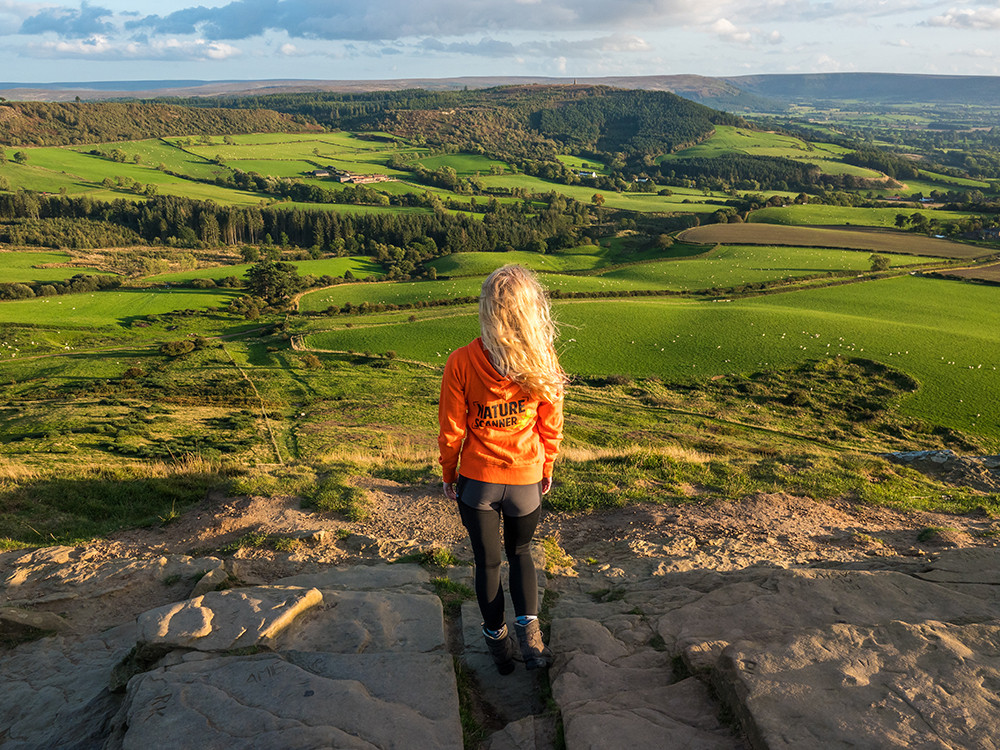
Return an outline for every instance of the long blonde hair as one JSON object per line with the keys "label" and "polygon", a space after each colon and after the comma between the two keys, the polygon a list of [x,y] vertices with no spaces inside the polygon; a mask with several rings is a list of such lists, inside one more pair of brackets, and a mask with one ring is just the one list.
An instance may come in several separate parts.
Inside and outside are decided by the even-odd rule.
{"label": "long blonde hair", "polygon": [[567,378],[559,363],[553,344],[557,333],[551,316],[549,302],[545,292],[533,273],[520,265],[510,264],[497,269],[488,276],[482,286],[479,305],[479,313],[482,343],[493,364],[500,373],[519,385],[530,394],[550,403],[561,397]]}

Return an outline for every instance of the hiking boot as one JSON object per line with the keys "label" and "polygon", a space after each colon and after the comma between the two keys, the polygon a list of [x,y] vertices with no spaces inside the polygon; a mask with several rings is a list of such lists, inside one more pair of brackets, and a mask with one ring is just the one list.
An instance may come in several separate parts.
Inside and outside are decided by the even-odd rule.
{"label": "hiking boot", "polygon": [[496,637],[492,637],[483,626],[483,634],[491,656],[500,674],[507,675],[514,671],[515,665],[514,659],[516,652],[515,644],[510,636],[506,624],[504,624]]}
{"label": "hiking boot", "polygon": [[529,621],[526,625],[516,624],[515,627],[525,667],[530,670],[549,667],[553,660],[552,654],[543,643],[541,631],[537,618]]}

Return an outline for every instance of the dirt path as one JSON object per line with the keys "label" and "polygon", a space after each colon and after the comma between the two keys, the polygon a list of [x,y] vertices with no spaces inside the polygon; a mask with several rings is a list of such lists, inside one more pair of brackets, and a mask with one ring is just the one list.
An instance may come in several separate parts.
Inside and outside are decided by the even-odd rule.
{"label": "dirt path", "polygon": [[[560,553],[547,559],[554,586],[564,577],[578,578],[587,589],[607,590],[621,583],[692,569],[736,570],[754,566],[851,566],[869,570],[924,562],[947,547],[996,546],[1000,543],[1000,521],[981,515],[953,516],[929,513],[905,513],[841,500],[823,503],[787,494],[758,494],[739,501],[701,501],[693,487],[688,501],[673,505],[641,504],[624,508],[575,514],[544,512],[536,537],[548,551]],[[471,549],[454,508],[435,485],[405,485],[382,479],[365,479],[363,486],[372,509],[367,520],[351,523],[334,514],[303,510],[297,497],[231,497],[213,495],[169,523],[157,527],[128,530],[85,546],[75,556],[95,565],[105,561],[114,566],[131,559],[155,560],[166,555],[225,558],[227,570],[242,584],[265,584],[289,575],[322,571],[332,565],[369,564],[445,548],[461,562],[472,563]],[[38,607],[64,616],[76,632],[95,632],[110,623],[127,622],[146,610],[185,594],[166,585],[149,591],[126,586],[109,590],[98,597],[63,597]],[[23,550],[0,553],[0,568],[24,554]]]}
{"label": "dirt path", "polygon": [[[536,537],[554,539],[574,560],[577,573],[602,564],[628,571],[663,564],[675,569],[695,567],[733,569],[765,562],[781,566],[850,562],[880,557],[923,558],[949,546],[997,546],[1000,542],[1000,522],[985,516],[896,511],[843,500],[823,502],[781,493],[753,495],[740,501],[702,502],[696,497],[677,505],[642,504],[619,509],[575,514],[545,512]],[[471,560],[465,533],[452,506],[435,487],[406,485],[371,478],[363,484],[372,508],[367,520],[351,523],[333,514],[303,510],[297,497],[211,497],[173,522],[157,528],[126,531],[93,543],[92,548],[105,556],[156,556],[166,554],[219,554],[219,550],[250,534],[303,538],[290,553],[263,546],[247,546],[229,554],[246,563],[247,571],[263,578],[335,564],[391,559],[414,551],[441,548],[451,549],[460,559]]]}

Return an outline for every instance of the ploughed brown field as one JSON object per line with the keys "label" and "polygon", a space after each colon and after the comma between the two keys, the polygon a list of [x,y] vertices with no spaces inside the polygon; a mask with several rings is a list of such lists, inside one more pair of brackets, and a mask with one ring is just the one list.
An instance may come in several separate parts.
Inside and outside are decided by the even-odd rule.
{"label": "ploughed brown field", "polygon": [[975,268],[952,270],[948,270],[948,274],[964,278],[981,280],[1000,283],[1000,263],[996,263]]}
{"label": "ploughed brown field", "polygon": [[974,258],[990,253],[982,248],[927,236],[890,230],[861,227],[823,227],[752,224],[716,224],[696,227],[682,231],[677,237],[683,241],[703,243],[777,245],[865,250],[883,253],[896,253],[951,258]]}

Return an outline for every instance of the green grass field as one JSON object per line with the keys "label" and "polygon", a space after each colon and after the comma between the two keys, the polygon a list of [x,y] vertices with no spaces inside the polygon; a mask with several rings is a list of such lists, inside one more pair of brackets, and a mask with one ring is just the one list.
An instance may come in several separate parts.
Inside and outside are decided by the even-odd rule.
{"label": "green grass field", "polygon": [[502,265],[516,263],[539,272],[566,272],[589,271],[612,265],[665,258],[689,257],[707,252],[711,246],[676,243],[666,251],[655,246],[637,247],[623,238],[608,238],[599,245],[591,244],[561,250],[557,253],[543,254],[521,251],[498,253],[454,253],[427,263],[434,267],[440,276],[458,277],[475,275],[484,276]]}
{"label": "green grass field", "polygon": [[95,145],[70,147],[71,149],[85,155],[94,148],[109,153],[117,149],[125,153],[130,159],[138,154],[143,166],[156,168],[162,163],[169,171],[199,179],[214,179],[220,172],[219,166],[204,158],[191,153],[163,139],[146,139],[148,140],[104,143]]}
{"label": "green grass field", "polygon": [[79,327],[85,326],[102,327],[117,323],[123,323],[133,318],[185,309],[200,309],[224,305],[239,293],[228,290],[130,290],[68,295],[16,301],[0,302],[0,323]]}
{"label": "green grass field", "polygon": [[[561,325],[561,355],[564,366],[575,375],[620,375],[703,381],[728,374],[769,371],[820,358],[835,357],[872,359],[908,373],[920,383],[919,390],[901,401],[902,413],[985,436],[1000,447],[1000,420],[994,407],[1000,398],[1000,345],[987,312],[997,305],[999,290],[943,281],[904,277],[889,280],[723,302],[666,299],[580,300],[555,303],[555,314]],[[415,322],[407,322],[401,313],[369,316],[354,321],[350,329],[338,318],[336,330],[308,335],[306,344],[322,349],[382,352],[393,350],[401,357],[439,365],[452,349],[476,336],[478,323],[474,306],[422,311]]]}
{"label": "green grass field", "polygon": [[849,149],[828,143],[806,141],[795,136],[771,132],[757,131],[731,126],[718,125],[714,135],[698,145],[661,158],[661,164],[677,158],[713,158],[729,153],[739,153],[758,156],[787,158],[814,164],[827,174],[848,174],[875,179],[885,177],[881,172],[844,163],[841,158]]}
{"label": "green grass field", "polygon": [[584,170],[597,172],[598,174],[607,173],[607,167],[603,162],[592,159],[585,158],[572,155],[560,154],[557,157],[559,161],[568,167],[577,170]]}
{"label": "green grass field", "polygon": [[732,152],[751,154],[764,152],[770,156],[780,155],[789,158],[815,152],[815,147],[797,137],[770,132],[754,131],[732,126],[716,125],[715,134],[700,144],[678,152],[671,156],[663,157],[662,161],[670,161],[672,157],[705,157],[709,158]]}
{"label": "green grass field", "polygon": [[443,166],[452,167],[460,177],[472,176],[477,173],[484,175],[489,174],[492,166],[497,165],[506,170],[510,169],[506,163],[490,159],[484,156],[473,154],[454,154],[452,155],[430,156],[418,159],[417,163],[432,171],[436,170]]}
{"label": "green grass field", "polygon": [[937,173],[927,170],[919,170],[920,178],[936,185],[948,185],[965,188],[986,190],[990,190],[990,183],[982,180],[970,179],[951,176]]}
{"label": "green grass field", "polygon": [[[128,190],[102,188],[102,180],[123,177],[143,185],[154,184],[160,194],[183,196],[203,200],[212,200],[222,204],[258,205],[264,195],[189,180],[157,170],[154,164],[119,163],[80,151],[76,148],[41,148],[25,149],[29,155],[28,163],[22,166],[12,162],[0,166],[0,175],[6,176],[12,189],[22,188],[39,192],[56,192],[65,187],[67,194],[76,195],[85,193],[104,200],[124,199],[144,201],[145,197]],[[227,170],[212,164],[209,170],[202,161],[196,160],[190,164],[193,173],[207,179]],[[125,150],[129,144],[107,144]]]}
{"label": "green grass field", "polygon": [[0,251],[0,282],[41,282],[67,279],[77,274],[102,274],[107,272],[94,268],[82,266],[69,266],[63,265],[72,260],[72,256],[65,253],[38,251]]}
{"label": "green grass field", "polygon": [[675,190],[672,196],[663,196],[647,193],[634,193],[597,190],[595,188],[578,185],[564,185],[549,182],[539,178],[521,174],[515,175],[507,174],[503,175],[482,175],[482,182],[488,187],[512,189],[519,188],[526,190],[530,193],[547,193],[553,191],[584,203],[589,203],[596,192],[604,196],[606,207],[642,212],[671,212],[710,213],[718,210],[720,206],[705,203],[706,199],[724,200],[727,196],[718,195],[706,196],[701,192]]}
{"label": "green grass field", "polygon": [[925,209],[916,209],[911,206],[901,206],[897,208],[861,208],[807,204],[764,208],[753,212],[750,217],[750,222],[795,225],[852,225],[894,228],[896,216],[901,213],[909,216],[916,212],[925,215],[928,219],[935,218],[942,222],[958,219],[969,215],[964,213]]}

